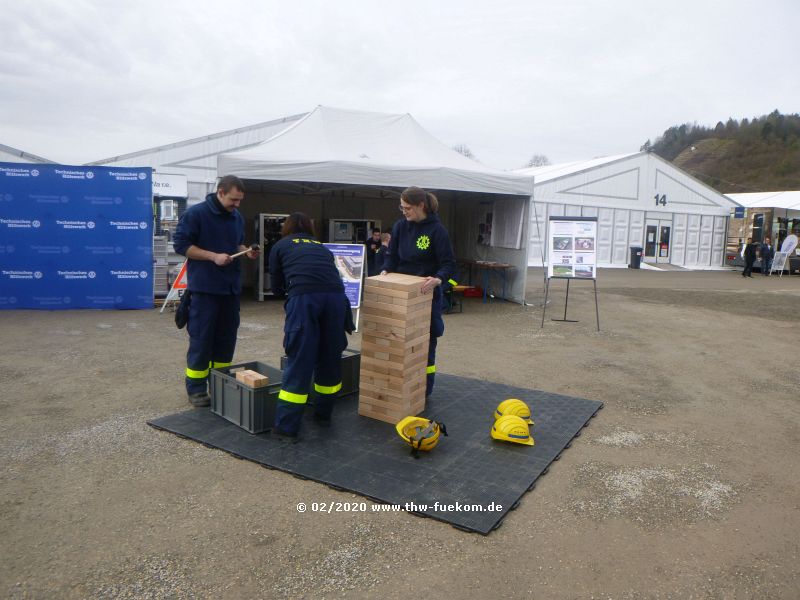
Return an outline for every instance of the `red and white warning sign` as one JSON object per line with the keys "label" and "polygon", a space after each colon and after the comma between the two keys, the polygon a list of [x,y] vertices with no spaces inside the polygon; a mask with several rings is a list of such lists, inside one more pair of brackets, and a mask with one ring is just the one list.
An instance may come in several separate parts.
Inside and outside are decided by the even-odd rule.
{"label": "red and white warning sign", "polygon": [[178,274],[165,300],[160,312],[163,313],[164,309],[169,301],[179,299],[182,291],[187,289],[188,280],[187,275],[187,261],[184,261]]}

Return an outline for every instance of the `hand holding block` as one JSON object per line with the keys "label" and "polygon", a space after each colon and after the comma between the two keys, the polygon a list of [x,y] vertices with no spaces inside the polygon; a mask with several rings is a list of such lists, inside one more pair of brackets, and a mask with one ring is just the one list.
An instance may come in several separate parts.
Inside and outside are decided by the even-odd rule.
{"label": "hand holding block", "polygon": [[268,376],[263,375],[255,371],[247,369],[249,370],[243,370],[236,372],[236,380],[250,387],[256,388],[263,387],[269,384],[269,380]]}

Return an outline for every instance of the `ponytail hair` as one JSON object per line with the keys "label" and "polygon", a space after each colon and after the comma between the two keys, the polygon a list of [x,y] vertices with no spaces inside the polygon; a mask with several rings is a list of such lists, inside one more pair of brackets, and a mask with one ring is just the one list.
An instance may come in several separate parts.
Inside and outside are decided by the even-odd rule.
{"label": "ponytail hair", "polygon": [[307,215],[301,212],[296,212],[289,215],[282,226],[281,233],[282,237],[293,234],[300,233],[304,233],[315,237],[315,235],[313,223]]}
{"label": "ponytail hair", "polygon": [[401,199],[408,204],[416,206],[423,204],[426,212],[426,214],[434,214],[438,213],[439,205],[437,197],[432,192],[427,192],[421,188],[413,186],[404,190],[401,194]]}

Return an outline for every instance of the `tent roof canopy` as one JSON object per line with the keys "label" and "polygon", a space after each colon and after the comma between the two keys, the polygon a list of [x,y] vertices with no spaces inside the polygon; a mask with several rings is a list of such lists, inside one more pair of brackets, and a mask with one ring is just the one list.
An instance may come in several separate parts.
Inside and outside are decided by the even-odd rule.
{"label": "tent roof canopy", "polygon": [[42,163],[52,163],[53,161],[18,149],[7,145],[0,144],[0,162]]}
{"label": "tent roof canopy", "polygon": [[727,194],[728,197],[743,206],[750,208],[775,208],[800,210],[800,191],[781,191],[777,192],[741,193],[735,193]]}
{"label": "tent roof canopy", "polygon": [[513,172],[533,176],[538,184],[602,166],[626,159],[641,154],[640,152],[617,155],[600,157],[591,159],[548,165],[518,169]]}
{"label": "tent roof canopy", "polygon": [[220,175],[231,174],[248,179],[321,182],[393,187],[406,187],[412,185],[428,188],[530,196],[533,189],[533,177],[504,172],[487,167],[454,151],[425,130],[408,114],[390,114],[339,109],[320,106],[300,120],[254,148],[218,156],[218,171]]}

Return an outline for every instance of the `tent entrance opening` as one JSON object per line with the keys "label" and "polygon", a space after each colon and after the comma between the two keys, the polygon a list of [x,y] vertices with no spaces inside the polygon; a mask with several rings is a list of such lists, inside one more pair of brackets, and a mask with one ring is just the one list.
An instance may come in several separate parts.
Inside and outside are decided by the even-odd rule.
{"label": "tent entrance opening", "polygon": [[646,225],[644,261],[651,263],[670,263],[670,246],[672,222],[648,219]]}

